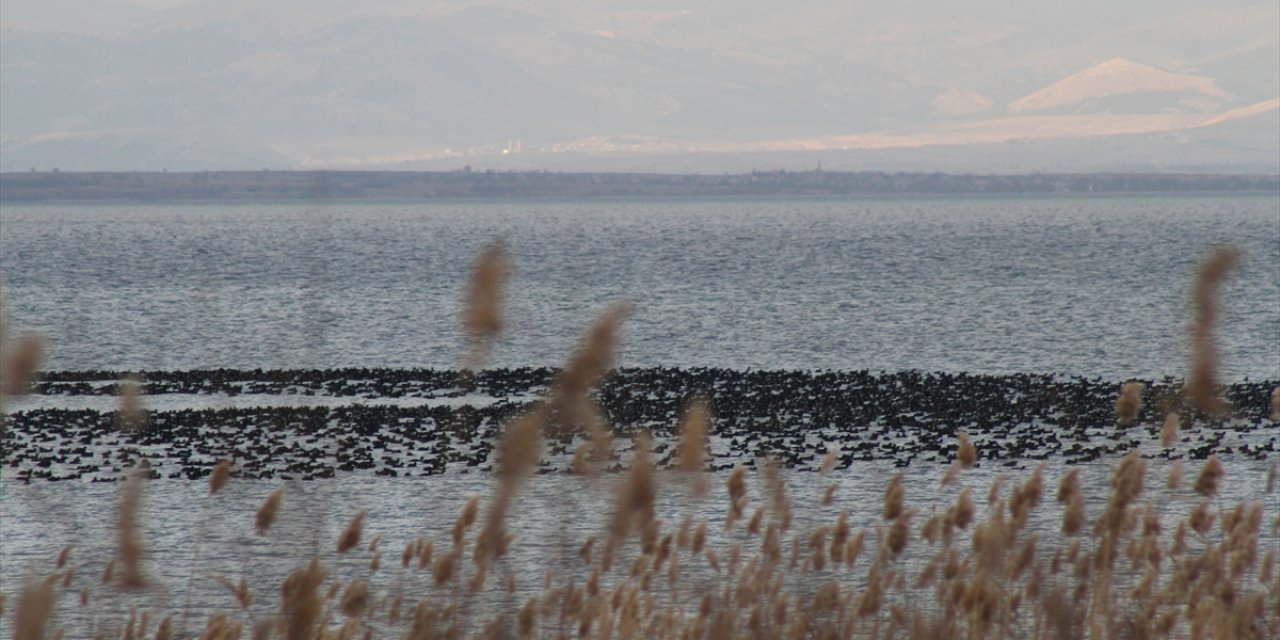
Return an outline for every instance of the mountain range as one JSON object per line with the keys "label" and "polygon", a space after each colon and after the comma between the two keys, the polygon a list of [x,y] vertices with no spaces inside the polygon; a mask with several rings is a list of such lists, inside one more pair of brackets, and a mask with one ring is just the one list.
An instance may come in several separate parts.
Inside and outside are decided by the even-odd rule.
{"label": "mountain range", "polygon": [[194,0],[158,9],[122,1],[7,0],[0,4],[0,170],[183,170],[272,168],[427,169],[457,168],[700,171],[807,168],[966,171],[1280,171],[1280,6],[1275,3],[1113,2],[1086,0],[1062,8],[993,0],[943,5],[915,0],[877,6],[810,0],[771,4],[750,0],[654,1],[639,9],[601,0],[483,1]]}

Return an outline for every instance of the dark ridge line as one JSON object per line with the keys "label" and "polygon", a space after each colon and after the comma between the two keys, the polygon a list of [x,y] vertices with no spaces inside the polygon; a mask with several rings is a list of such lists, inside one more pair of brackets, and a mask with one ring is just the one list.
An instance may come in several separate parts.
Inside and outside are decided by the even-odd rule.
{"label": "dark ridge line", "polygon": [[1153,193],[1280,193],[1280,174],[1119,173],[974,174],[801,171],[756,171],[738,174],[692,174],[472,171],[468,168],[458,171],[352,171],[330,170],[290,171],[114,172],[0,172],[0,202],[172,202],[405,201],[451,199],[542,199],[618,197],[723,197],[814,196],[818,197],[924,195],[1079,195]]}

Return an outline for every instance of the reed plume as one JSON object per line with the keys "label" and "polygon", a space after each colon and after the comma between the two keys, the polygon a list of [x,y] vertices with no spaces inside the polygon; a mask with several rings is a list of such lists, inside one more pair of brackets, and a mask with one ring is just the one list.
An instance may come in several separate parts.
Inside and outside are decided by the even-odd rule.
{"label": "reed plume", "polygon": [[1215,454],[1209,457],[1195,483],[1194,488],[1196,492],[1207,497],[1211,497],[1217,493],[1219,481],[1225,473],[1223,466]]}
{"label": "reed plume", "polygon": [[895,520],[903,513],[904,507],[904,499],[905,491],[902,485],[903,474],[899,473],[892,477],[888,486],[886,489],[883,504],[882,517],[886,520]]}
{"label": "reed plume", "polygon": [[129,430],[139,429],[145,422],[146,415],[142,405],[141,396],[143,392],[142,382],[135,377],[129,377],[119,382],[118,391],[120,400],[119,423],[122,429]]}
{"label": "reed plume", "polygon": [[216,494],[219,490],[223,488],[229,480],[232,462],[230,459],[221,459],[214,467],[210,475],[209,481],[210,495]]}
{"label": "reed plume", "polygon": [[502,293],[509,271],[506,246],[498,240],[487,246],[473,264],[466,295],[462,324],[471,344],[464,369],[471,370],[482,368],[487,360],[494,341],[503,330]]}
{"label": "reed plume", "polygon": [[340,607],[343,614],[350,618],[358,618],[363,616],[370,601],[369,584],[363,580],[356,580],[348,584],[342,595]]}
{"label": "reed plume", "polygon": [[551,400],[552,413],[559,425],[584,427],[591,440],[591,460],[594,465],[608,459],[612,451],[611,436],[601,412],[589,396],[589,391],[613,366],[614,353],[621,324],[631,312],[631,305],[627,303],[617,303],[606,310],[588,332],[581,347],[569,361],[553,385]]}
{"label": "reed plume", "polygon": [[478,538],[475,557],[476,561],[483,566],[489,559],[504,555],[506,532],[504,522],[511,503],[519,486],[538,464],[542,448],[542,433],[547,421],[547,407],[539,403],[510,422],[503,437],[497,442],[496,451],[498,488],[488,510],[485,523]]}
{"label": "reed plume", "polygon": [[246,578],[242,576],[237,584],[222,576],[218,576],[214,579],[231,593],[239,604],[242,609],[247,609],[253,602],[252,592],[249,590]]}
{"label": "reed plume", "polygon": [[654,519],[654,503],[657,492],[657,480],[655,470],[651,457],[651,440],[647,433],[642,433],[637,439],[634,451],[632,464],[626,479],[622,484],[618,492],[609,530],[609,536],[602,565],[607,569],[617,548],[635,530],[646,531]]}
{"label": "reed plume", "polygon": [[286,637],[290,640],[308,640],[313,637],[323,608],[323,601],[316,592],[327,576],[318,559],[314,557],[306,568],[292,571],[281,586],[282,597],[281,612]]}
{"label": "reed plume", "polygon": [[966,469],[971,468],[975,465],[977,457],[976,449],[970,440],[966,432],[960,430],[958,437],[957,461],[961,467]]}
{"label": "reed plume", "polygon": [[42,358],[44,349],[42,340],[36,334],[28,334],[19,338],[12,347],[4,344],[6,353],[0,364],[0,394],[14,396],[25,395],[29,390]]}
{"label": "reed plume", "polygon": [[726,529],[731,528],[736,521],[742,517],[746,499],[746,468],[738,464],[731,472],[726,481],[729,498],[729,515],[726,521]]}
{"label": "reed plume", "polygon": [[362,534],[366,511],[359,511],[353,518],[340,535],[337,542],[336,549],[338,554],[344,554],[351,549],[358,545]]}
{"label": "reed plume", "polygon": [[1202,411],[1211,415],[1220,415],[1226,412],[1227,406],[1217,397],[1216,386],[1218,382],[1218,355],[1213,335],[1218,319],[1217,291],[1241,257],[1241,253],[1233,247],[1218,247],[1202,262],[1193,286],[1193,299],[1194,315],[1190,338],[1191,362],[1186,387],[1189,398]]}
{"label": "reed plume", "polygon": [[264,501],[256,513],[255,524],[257,532],[261,535],[265,535],[274,522],[281,504],[284,488],[278,488],[269,495]]}
{"label": "reed plume", "polygon": [[1161,446],[1166,449],[1174,447],[1177,442],[1181,417],[1177,412],[1172,412],[1166,416],[1161,428],[1160,437]]}
{"label": "reed plume", "polygon": [[1121,387],[1121,392],[1115,403],[1115,411],[1120,425],[1131,425],[1136,419],[1143,406],[1142,394],[1145,390],[1145,384],[1131,381],[1123,383]]}
{"label": "reed plume", "polygon": [[72,544],[67,544],[60,552],[56,560],[55,568],[61,569],[66,565],[70,557],[71,552],[74,547]]}
{"label": "reed plume", "polygon": [[43,640],[45,636],[45,629],[53,613],[55,603],[57,575],[38,580],[31,580],[23,588],[19,596],[13,622],[13,631],[15,640]]}
{"label": "reed plume", "polygon": [[833,444],[829,448],[822,461],[819,468],[820,475],[824,477],[832,471],[839,460],[840,449],[838,445]]}
{"label": "reed plume", "polygon": [[702,471],[706,462],[705,441],[709,431],[709,412],[706,399],[699,396],[690,401],[686,407],[680,420],[679,433],[680,433],[679,450],[676,467],[679,471],[690,472]]}

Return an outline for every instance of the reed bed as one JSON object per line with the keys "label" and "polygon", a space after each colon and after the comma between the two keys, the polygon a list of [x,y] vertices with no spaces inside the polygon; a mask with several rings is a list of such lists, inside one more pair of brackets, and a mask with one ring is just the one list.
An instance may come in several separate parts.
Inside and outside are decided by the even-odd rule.
{"label": "reed bed", "polygon": [[[741,466],[720,476],[707,472],[706,442],[715,428],[714,399],[693,399],[680,419],[678,449],[669,469],[656,465],[647,434],[634,439],[623,474],[604,474],[601,467],[621,450],[590,391],[613,366],[613,350],[630,307],[620,304],[604,312],[545,399],[509,422],[495,448],[496,470],[488,495],[468,498],[445,534],[432,538],[413,531],[367,539],[368,513],[359,509],[323,552],[293,540],[275,524],[295,499],[289,484],[264,492],[250,526],[249,514],[220,514],[246,522],[245,536],[235,542],[245,555],[242,575],[196,575],[195,559],[187,582],[215,582],[226,596],[222,606],[200,611],[148,571],[147,523],[139,519],[147,475],[135,472],[121,489],[111,558],[84,558],[70,545],[50,559],[45,573],[20,580],[6,575],[0,615],[13,638],[233,639],[470,638],[1051,639],[1280,639],[1280,503],[1274,474],[1246,500],[1227,504],[1219,495],[1232,474],[1216,456],[1186,469],[1181,459],[1159,469],[1135,450],[1115,460],[1107,486],[1086,486],[1076,468],[1048,478],[1044,464],[1019,477],[1001,475],[985,486],[972,480],[983,454],[963,431],[955,434],[953,463],[939,472],[935,493],[909,497],[904,475],[847,479],[883,491],[880,504],[844,503],[833,469],[839,452],[834,446],[816,473],[792,478],[778,463],[767,460],[757,474]],[[568,435],[580,443],[573,467],[585,487],[607,497],[607,514],[562,513],[561,518],[597,518],[603,526],[578,540],[563,529],[553,546],[573,551],[544,558],[543,567],[511,561],[524,533],[513,513],[530,486],[546,438]],[[1198,279],[1186,404],[1217,415],[1231,410],[1215,395],[1214,292],[1239,254],[1221,249],[1207,260]],[[476,263],[464,323],[473,341],[463,369],[481,364],[502,324],[499,291],[507,269],[502,245],[492,245]],[[6,392],[20,393],[36,370],[40,343],[27,340],[4,362]],[[1116,423],[1132,426],[1141,408],[1142,386],[1131,382],[1117,390]],[[256,549],[287,553],[294,569],[270,580],[252,570]],[[237,482],[234,459],[213,465],[205,507]],[[122,429],[146,420],[141,399],[133,392],[122,397]],[[1176,448],[1179,418],[1172,407],[1161,421],[1160,444]],[[824,519],[798,518],[795,495],[823,504]],[[656,505],[664,498],[684,501],[684,512],[663,520]],[[1193,508],[1171,510],[1171,496],[1194,492]],[[103,573],[78,570],[107,561]]]}

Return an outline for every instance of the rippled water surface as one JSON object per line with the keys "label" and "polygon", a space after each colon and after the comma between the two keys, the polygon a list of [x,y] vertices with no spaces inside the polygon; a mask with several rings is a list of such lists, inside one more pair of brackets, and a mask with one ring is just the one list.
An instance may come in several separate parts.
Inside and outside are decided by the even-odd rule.
{"label": "rippled water surface", "polygon": [[462,287],[470,260],[494,236],[506,238],[515,257],[509,302],[510,330],[495,355],[502,367],[561,364],[594,314],[619,298],[636,302],[620,361],[627,366],[696,366],[1055,373],[1110,378],[1180,376],[1185,366],[1186,291],[1196,263],[1208,245],[1224,241],[1243,247],[1248,257],[1226,286],[1221,341],[1227,378],[1280,378],[1280,201],[1274,196],[1155,197],[849,200],[504,202],[406,204],[7,206],[0,210],[0,284],[12,319],[51,338],[47,365],[62,369],[117,368],[137,369],[458,366],[463,348],[457,327]]}
{"label": "rippled water surface", "polygon": [[[497,367],[560,365],[594,315],[616,299],[634,301],[619,363],[631,367],[918,370],[976,374],[1045,373],[1119,380],[1183,375],[1186,364],[1187,289],[1197,261],[1213,243],[1235,243],[1247,257],[1224,289],[1220,342],[1226,379],[1280,380],[1280,201],[1275,196],[1202,197],[534,202],[265,205],[12,206],[0,207],[0,282],[9,319],[48,338],[48,369],[126,369],[458,367],[464,348],[456,325],[468,264],[487,241],[502,236],[515,258],[508,303],[509,330],[495,353]],[[332,549],[339,532],[357,511],[368,510],[365,540],[384,536],[374,595],[460,599],[459,585],[433,586],[428,573],[400,568],[400,552],[416,535],[430,536],[443,553],[456,514],[470,495],[490,495],[493,478],[461,466],[440,476],[389,478],[347,473],[328,480],[236,480],[211,498],[204,482],[168,479],[150,483],[141,512],[153,588],[128,597],[98,584],[116,543],[114,520],[121,486],[76,480],[23,483],[10,472],[0,485],[0,593],[13,595],[23,579],[48,572],[60,548],[74,543],[72,587],[61,591],[58,622],[83,635],[125,618],[130,604],[193,615],[188,630],[201,628],[200,614],[233,606],[214,576],[247,577],[259,595],[244,617],[259,621],[279,609],[279,580],[315,553],[339,579],[369,576],[372,553],[364,548],[339,558]],[[541,590],[547,569],[586,582],[577,551],[586,538],[604,532],[613,508],[615,475],[594,481],[554,472],[532,478],[511,512],[512,552],[474,601],[478,611],[508,611]],[[1010,463],[987,455],[1024,424],[978,441],[984,460],[955,486],[938,488],[950,451],[936,451],[896,470],[890,458],[853,461],[826,480],[813,471],[785,471],[800,536],[849,508],[853,528],[875,536],[890,473],[904,472],[908,506],[920,521],[947,507],[963,485],[973,487],[981,516],[985,488]],[[486,398],[223,395],[183,392],[147,398],[152,411],[372,404],[484,406]],[[724,533],[725,471],[710,474],[712,495],[696,501],[682,479],[663,472],[656,511],[670,531],[687,515],[710,521],[711,546],[758,545],[739,528]],[[1269,524],[1277,516],[1277,494],[1263,490],[1277,470],[1272,459],[1229,456],[1218,507],[1259,500]],[[1081,470],[1091,518],[1102,510],[1114,456],[1074,465],[1054,454],[1046,462],[1047,497],[1068,468]],[[1146,492],[1169,530],[1200,501],[1189,488],[1164,489],[1169,460],[1151,460]],[[117,401],[109,396],[51,394],[23,400],[15,410],[74,409],[109,418]],[[279,521],[268,537],[254,534],[253,515],[263,498],[279,485],[287,491]],[[1061,548],[1060,509],[1048,499],[1030,524],[1045,549]],[[56,454],[56,441],[41,432],[23,434],[28,467]],[[1274,431],[1253,414],[1235,422],[1233,436],[1260,446]],[[701,559],[689,557],[685,575],[698,592],[722,584]],[[816,452],[825,433],[808,429],[805,413],[791,428]],[[126,467],[125,450],[103,439],[93,452]],[[1149,457],[1156,454],[1151,421],[1132,433]],[[1188,432],[1177,457],[1215,433],[1210,426]],[[917,538],[901,562],[918,568],[927,554]],[[1108,415],[1086,431],[1122,437]],[[753,475],[749,513],[764,502],[764,489]],[[1263,527],[1262,549],[1277,549],[1276,529]],[[93,606],[76,605],[80,587],[93,591]],[[892,415],[917,416],[923,407],[893,407]],[[793,572],[799,582],[838,576]],[[821,502],[830,483],[838,484],[831,506]],[[865,580],[865,567],[846,573],[850,581]],[[1188,459],[1188,477],[1204,463]],[[201,462],[224,454],[200,450]]]}

